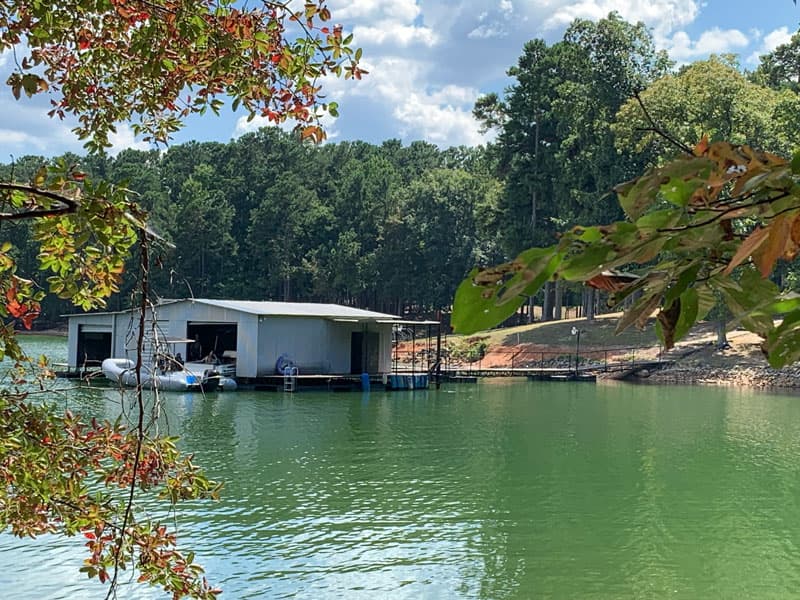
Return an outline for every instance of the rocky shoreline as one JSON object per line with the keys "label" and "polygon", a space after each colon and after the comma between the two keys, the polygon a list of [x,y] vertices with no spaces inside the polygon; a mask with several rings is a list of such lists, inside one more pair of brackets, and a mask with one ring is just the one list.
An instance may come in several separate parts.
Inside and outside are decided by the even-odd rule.
{"label": "rocky shoreline", "polygon": [[760,388],[800,388],[800,364],[774,369],[769,366],[757,343],[736,344],[725,350],[717,350],[706,345],[694,348],[682,357],[676,357],[674,363],[661,369],[639,374],[639,378],[649,383],[662,384],[689,384],[730,386]]}
{"label": "rocky shoreline", "polygon": [[673,366],[646,374],[639,378],[646,379],[649,383],[668,384],[690,384],[715,385],[762,388],[800,388],[800,367],[793,367],[776,370],[767,366],[737,365],[726,367],[715,367],[696,365],[677,364]]}

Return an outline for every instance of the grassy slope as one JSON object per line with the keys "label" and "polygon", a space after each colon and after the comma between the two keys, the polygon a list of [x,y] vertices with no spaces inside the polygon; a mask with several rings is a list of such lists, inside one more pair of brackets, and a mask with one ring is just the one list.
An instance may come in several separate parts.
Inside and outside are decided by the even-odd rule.
{"label": "grassy slope", "polygon": [[659,342],[651,324],[643,330],[632,327],[615,335],[618,320],[622,313],[600,315],[594,322],[583,319],[573,319],[534,324],[487,331],[469,337],[479,337],[485,339],[490,346],[513,346],[521,344],[533,344],[545,346],[574,346],[576,340],[572,333],[572,327],[581,329],[581,347],[602,349],[609,348],[651,347],[658,346]]}

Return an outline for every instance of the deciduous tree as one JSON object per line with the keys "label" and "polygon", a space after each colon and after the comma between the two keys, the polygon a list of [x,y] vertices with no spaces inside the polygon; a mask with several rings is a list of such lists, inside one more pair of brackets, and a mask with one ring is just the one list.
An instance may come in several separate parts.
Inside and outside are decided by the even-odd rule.
{"label": "deciduous tree", "polygon": [[[231,0],[68,0],[54,2],[0,1],[0,51],[13,51],[14,70],[7,83],[15,97],[48,94],[52,118],[76,118],[75,131],[91,151],[102,151],[119,122],[129,122],[146,141],[166,142],[190,114],[220,111],[225,97],[252,116],[261,115],[277,123],[294,118],[304,139],[321,140],[325,135],[316,120],[322,110],[336,115],[336,103],[321,101],[319,79],[330,74],[359,79],[364,72],[359,65],[361,52],[350,47],[351,37],[338,25],[329,25],[331,14],[324,1],[304,3],[297,12],[281,2],[264,1],[242,5]],[[21,536],[45,533],[83,534],[89,553],[83,571],[109,584],[108,597],[114,596],[118,570],[130,565],[138,570],[140,581],[163,587],[174,597],[213,598],[219,592],[204,579],[191,554],[178,552],[175,534],[166,524],[151,522],[133,510],[138,495],[157,493],[168,502],[214,496],[219,486],[207,480],[188,457],[178,452],[173,439],[150,435],[141,388],[135,394],[137,417],[131,422],[104,423],[57,412],[53,405],[23,389],[26,358],[16,338],[15,325],[29,327],[38,314],[45,290],[36,273],[20,273],[12,242],[0,242],[0,357],[14,361],[15,389],[0,389],[0,527]],[[128,253],[138,241],[140,332],[136,370],[140,374],[145,312],[149,307],[150,246],[153,236],[146,226],[147,217],[124,188],[91,178],[73,162],[63,160],[21,178],[17,172],[0,182],[0,223],[30,222],[42,273],[48,274],[49,291],[85,309],[103,306],[109,295],[119,290]]]}

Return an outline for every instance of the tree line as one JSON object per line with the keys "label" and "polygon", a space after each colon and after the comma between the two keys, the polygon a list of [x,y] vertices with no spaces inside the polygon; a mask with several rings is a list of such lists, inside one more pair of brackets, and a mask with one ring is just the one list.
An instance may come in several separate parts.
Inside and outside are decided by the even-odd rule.
{"label": "tree line", "polygon": [[[575,20],[556,44],[532,39],[508,74],[515,80],[502,96],[493,93],[479,99],[473,112],[484,128],[497,130],[497,139],[486,147],[440,149],[426,142],[344,142],[315,146],[277,128],[265,128],[227,143],[193,142],[169,147],[165,152],[126,150],[115,156],[65,156],[95,177],[126,184],[150,216],[149,226],[164,240],[158,268],[152,275],[154,290],[163,297],[212,297],[335,302],[403,315],[427,315],[450,308],[454,290],[472,266],[506,261],[528,246],[553,243],[558,233],[585,222],[607,223],[624,217],[611,188],[699,141],[702,137],[748,144],[786,156],[797,143],[799,36],[764,57],[755,71],[743,71],[733,55],[716,56],[677,68],[664,51],[656,51],[650,31],[642,24],[630,24],[613,13],[598,22]],[[0,169],[1,176],[28,179],[45,159],[26,156]],[[538,296],[545,320],[559,313],[564,289],[548,284]],[[23,224],[7,228],[20,250],[22,264],[36,258]],[[46,299],[40,323],[51,324],[68,306]],[[784,263],[774,274],[787,287],[800,279],[793,263]],[[112,299],[110,308],[124,308],[125,293]],[[580,286],[573,286],[569,303],[577,303]],[[597,301],[584,298],[590,313]],[[130,276],[124,290],[134,286]]]}
{"label": "tree line", "polygon": [[[501,185],[491,172],[484,148],[459,148],[443,150],[422,141],[405,146],[395,139],[376,145],[352,141],[317,147],[277,128],[264,128],[227,143],[189,143],[172,146],[164,152],[126,150],[115,156],[61,157],[76,163],[91,176],[125,184],[150,216],[148,225],[160,239],[157,266],[151,270],[153,290],[163,298],[194,297],[333,302],[399,314],[422,313],[451,305],[453,288],[474,263],[502,259],[492,227]],[[16,236],[22,268],[35,265],[35,247],[26,241],[27,225],[9,225],[6,234]],[[26,156],[3,168],[1,174],[27,180],[45,159]],[[137,269],[131,268],[120,293],[108,302],[111,309],[125,308]],[[50,323],[69,306],[47,297],[40,322]]]}

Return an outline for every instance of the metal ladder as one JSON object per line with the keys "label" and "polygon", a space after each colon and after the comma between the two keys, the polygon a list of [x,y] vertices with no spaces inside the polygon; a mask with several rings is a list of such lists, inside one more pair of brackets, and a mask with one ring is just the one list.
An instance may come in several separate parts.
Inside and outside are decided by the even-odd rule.
{"label": "metal ladder", "polygon": [[283,374],[284,378],[283,385],[284,392],[288,392],[293,393],[296,389],[296,383],[298,372],[298,368],[293,366],[291,367],[286,367]]}

